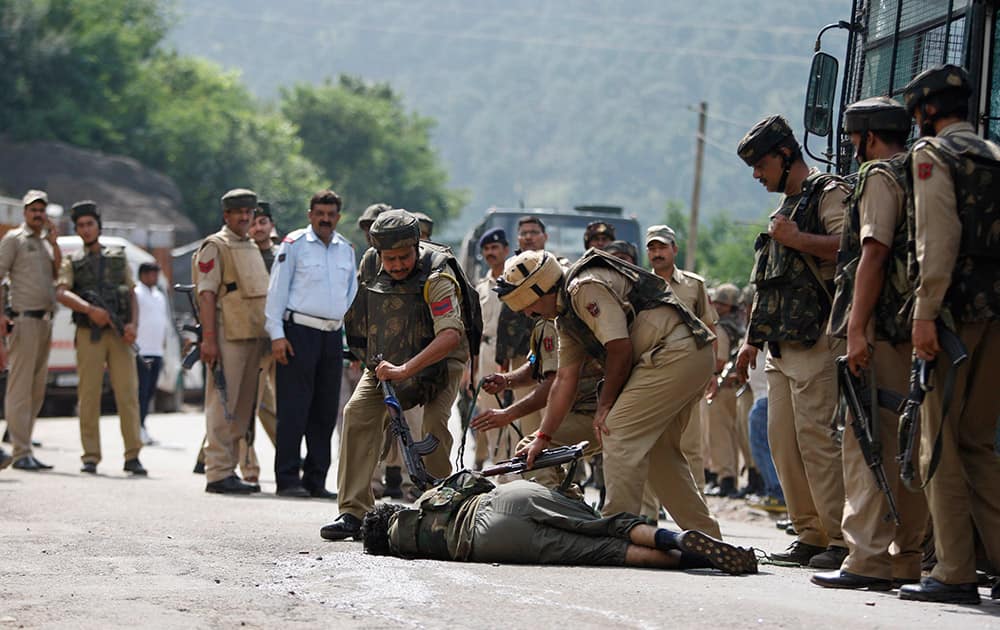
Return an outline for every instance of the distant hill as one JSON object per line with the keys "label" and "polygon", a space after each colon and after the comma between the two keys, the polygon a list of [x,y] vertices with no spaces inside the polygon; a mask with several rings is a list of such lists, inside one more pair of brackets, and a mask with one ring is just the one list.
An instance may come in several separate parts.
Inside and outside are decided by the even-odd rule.
{"label": "distant hill", "polygon": [[[472,200],[459,224],[466,224],[491,205],[567,206],[580,203],[622,204],[647,224],[661,219],[668,200],[690,201],[698,101],[710,103],[702,208],[706,215],[723,209],[740,218],[757,218],[773,202],[735,155],[735,145],[750,125],[769,113],[784,113],[797,128],[801,125],[806,76],[816,34],[823,25],[848,17],[851,0],[778,1],[581,0],[577,1],[481,0],[419,0],[366,2],[359,0],[212,0],[176,0],[177,23],[168,41],[184,53],[200,55],[241,71],[249,86],[263,98],[275,97],[281,87],[297,81],[315,82],[344,72],[390,83],[403,94],[408,106],[439,121],[433,137],[456,186],[470,190]],[[845,36],[835,30],[826,36],[823,47],[841,57]]]}

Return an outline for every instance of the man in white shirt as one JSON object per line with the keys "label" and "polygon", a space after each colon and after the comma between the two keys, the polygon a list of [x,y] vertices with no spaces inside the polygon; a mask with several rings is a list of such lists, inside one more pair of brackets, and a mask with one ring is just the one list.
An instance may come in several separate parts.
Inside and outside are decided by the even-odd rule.
{"label": "man in white shirt", "polygon": [[151,445],[155,443],[148,433],[144,425],[150,402],[155,394],[157,381],[162,367],[168,327],[170,326],[166,297],[157,285],[160,267],[155,261],[140,264],[139,271],[139,281],[134,290],[139,309],[136,343],[140,349],[136,359],[139,384],[139,405],[141,432],[141,438],[144,445]]}

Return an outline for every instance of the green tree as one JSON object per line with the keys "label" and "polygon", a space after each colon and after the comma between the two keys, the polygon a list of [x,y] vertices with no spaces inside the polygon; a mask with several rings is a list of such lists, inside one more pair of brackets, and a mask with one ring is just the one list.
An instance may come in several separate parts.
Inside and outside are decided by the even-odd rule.
{"label": "green tree", "polygon": [[447,175],[430,143],[431,119],[405,111],[401,98],[385,83],[368,84],[358,78],[342,75],[336,83],[328,81],[318,86],[301,84],[282,90],[281,111],[298,129],[305,156],[320,167],[333,186],[345,198],[345,208],[355,217],[370,203],[385,202],[397,207],[424,212],[439,222],[456,215],[466,199],[464,192],[447,189]]}
{"label": "green tree", "polygon": [[[750,222],[735,220],[727,211],[720,211],[707,221],[699,222],[696,264],[695,272],[706,277],[710,284],[729,282],[741,287],[748,284],[754,253],[753,246],[758,233],[766,230],[766,222]],[[681,202],[672,199],[667,205],[664,217],[666,223],[676,231],[678,248],[677,263],[682,267],[685,259],[689,229],[688,211]]]}

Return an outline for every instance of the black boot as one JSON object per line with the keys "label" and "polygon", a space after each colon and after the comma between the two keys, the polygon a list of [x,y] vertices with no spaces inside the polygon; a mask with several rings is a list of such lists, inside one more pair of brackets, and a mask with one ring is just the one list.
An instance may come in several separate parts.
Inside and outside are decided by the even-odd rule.
{"label": "black boot", "polygon": [[402,481],[402,477],[401,468],[397,466],[387,466],[385,473],[385,487],[383,492],[383,496],[395,499],[399,499],[403,497],[403,492],[401,487]]}
{"label": "black boot", "polygon": [[706,492],[705,494],[709,496],[717,496],[725,498],[734,498],[738,497],[738,491],[736,487],[736,481],[734,477],[723,477],[716,488]]}

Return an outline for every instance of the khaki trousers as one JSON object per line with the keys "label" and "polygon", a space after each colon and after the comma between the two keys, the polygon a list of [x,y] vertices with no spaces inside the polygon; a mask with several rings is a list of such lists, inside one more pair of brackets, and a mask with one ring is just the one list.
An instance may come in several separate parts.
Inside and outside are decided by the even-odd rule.
{"label": "khaki trousers", "polygon": [[830,425],[837,402],[837,386],[834,360],[846,344],[824,335],[811,348],[791,341],[780,344],[781,357],[769,356],[765,369],[768,377],[768,437],[776,470],[784,492],[789,516],[801,542],[818,546],[845,546],[841,532],[844,497],[844,483],[841,450]]}
{"label": "khaki trousers", "polygon": [[695,483],[690,467],[680,448],[680,439],[689,416],[681,417],[690,403],[698,398],[712,372],[714,360],[711,344],[698,349],[690,335],[662,341],[657,347],[641,356],[606,419],[611,434],[604,436],[604,468],[608,499],[602,512],[607,516],[621,512],[638,513],[642,508],[644,484],[648,479],[653,490],[681,529],[697,529],[717,537],[721,535],[718,524],[712,516]]}
{"label": "khaki trousers", "polygon": [[[206,370],[205,405],[207,438],[205,449],[205,470],[207,483],[219,481],[235,474],[235,468],[242,460],[240,442],[245,441],[248,429],[255,416],[254,412],[257,402],[255,397],[261,362],[269,347],[267,339],[239,341],[227,341],[220,320],[217,316],[218,345],[227,387],[228,409],[233,420],[226,420],[219,393],[211,370]],[[243,468],[244,476],[248,472]]]}
{"label": "khaki trousers", "polygon": [[[841,530],[850,553],[842,565],[843,570],[858,575],[883,579],[901,578],[917,580],[921,575],[922,544],[928,513],[923,493],[907,491],[899,477],[898,454],[898,414],[881,408],[878,415],[883,467],[900,514],[901,525],[885,519],[889,512],[888,501],[878,488],[871,470],[865,462],[853,430],[846,426],[843,439],[843,461],[846,499]],[[881,341],[876,343],[872,359],[877,387],[905,394],[908,390],[908,381],[913,347],[907,343],[896,346]],[[890,546],[895,542],[895,553],[890,556]]]}
{"label": "khaki trousers", "polygon": [[[494,462],[511,458],[519,441],[519,437],[513,427],[507,426],[497,430],[485,431],[477,431],[475,435],[476,448],[475,453],[475,463],[480,463],[490,460]],[[541,418],[536,411],[517,421],[525,436],[537,430],[540,426]],[[501,406],[493,395],[481,390],[475,404],[480,411]],[[531,392],[534,388],[518,389],[524,396]]]}
{"label": "khaki trousers", "polygon": [[942,443],[939,463],[925,490],[934,527],[935,547],[938,563],[932,571],[932,577],[950,585],[976,582],[973,525],[980,533],[987,557],[993,566],[1000,566],[1000,459],[994,451],[994,442],[1000,407],[1000,392],[997,375],[1000,370],[1000,321],[958,324],[958,333],[968,351],[969,359],[958,369],[951,406],[942,420],[943,391],[947,367],[947,355],[940,355],[934,374],[934,389],[928,393],[921,408],[921,477],[925,478],[935,439],[940,426]]}
{"label": "khaki trousers", "polygon": [[[271,354],[266,354],[263,359],[257,385],[258,398],[257,409],[257,418],[272,444],[276,444],[276,399],[274,386],[275,380],[275,363]],[[244,479],[259,479],[260,473],[260,464],[253,443],[247,438],[251,438],[256,441],[256,427],[251,427],[246,438],[240,440],[239,448],[240,468]]]}
{"label": "khaki trousers", "polygon": [[44,400],[52,332],[52,321],[21,316],[15,319],[13,331],[9,337],[8,361],[9,365],[5,397],[5,413],[13,447],[13,460],[32,454],[31,440],[34,426]]}
{"label": "khaki trousers", "polygon": [[137,367],[134,352],[117,334],[109,329],[104,329],[98,341],[91,341],[91,328],[78,327],[76,332],[75,343],[79,379],[78,386],[78,400],[81,441],[83,449],[82,462],[97,463],[101,462],[100,421],[100,406],[105,364],[108,370],[120,422],[120,430],[124,444],[124,457],[126,461],[137,458],[142,447],[139,416]]}
{"label": "khaki trousers", "polygon": [[[360,518],[375,506],[371,485],[372,476],[378,461],[388,423],[388,417],[379,383],[371,370],[365,369],[361,379],[345,408],[338,471],[339,512]],[[424,406],[422,435],[413,435],[418,440],[427,434],[434,434],[440,442],[434,452],[424,457],[424,463],[429,473],[438,479],[450,475],[452,468],[449,460],[453,439],[447,425],[464,369],[463,362],[448,359],[448,382],[436,396]]]}
{"label": "khaki trousers", "polygon": [[[742,394],[736,398],[736,432],[737,444],[747,469],[756,467],[751,452],[749,442],[749,414],[753,404],[753,392],[747,387]],[[733,390],[739,392],[739,386]]]}
{"label": "khaki trousers", "polygon": [[703,453],[704,448],[702,437],[703,429],[701,401],[695,400],[690,406],[688,413],[688,422],[681,435],[681,450],[688,462],[699,491],[703,491],[705,484],[705,459]]}
{"label": "khaki trousers", "polygon": [[720,387],[712,403],[709,407],[709,447],[713,469],[720,481],[727,477],[737,478],[739,474],[739,449],[736,423],[737,409],[736,388],[729,385]]}

